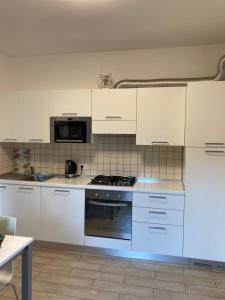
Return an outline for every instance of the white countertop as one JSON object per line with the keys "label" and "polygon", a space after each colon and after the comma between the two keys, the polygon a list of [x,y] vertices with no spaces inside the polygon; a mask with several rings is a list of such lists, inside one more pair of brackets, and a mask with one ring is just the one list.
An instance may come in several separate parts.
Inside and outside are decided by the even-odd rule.
{"label": "white countertop", "polygon": [[92,189],[111,190],[129,191],[136,192],[148,192],[161,193],[180,194],[184,194],[184,187],[182,181],[170,180],[153,180],[145,178],[138,178],[136,184],[132,187],[117,187],[113,186],[93,185],[89,185],[89,183],[93,177],[89,176],[80,176],[82,177],[71,178],[71,179],[55,177],[55,178],[48,180],[44,182],[35,182],[15,180],[6,180],[0,179],[0,184],[8,184],[23,185],[38,186],[49,187],[72,188]]}

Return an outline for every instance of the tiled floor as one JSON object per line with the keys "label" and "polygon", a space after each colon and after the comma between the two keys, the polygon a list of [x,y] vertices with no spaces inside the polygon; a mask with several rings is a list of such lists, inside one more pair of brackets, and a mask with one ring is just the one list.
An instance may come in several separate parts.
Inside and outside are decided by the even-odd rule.
{"label": "tiled floor", "polygon": [[[168,300],[225,300],[225,272],[207,269],[193,269],[187,266],[169,264],[152,261],[135,260],[103,256],[95,256],[88,254],[59,250],[39,248],[35,247],[33,251],[33,300],[79,300],[83,299],[106,300],[149,300],[153,299]],[[19,292],[21,292],[20,283],[21,260],[17,259],[15,263],[15,272],[14,281]],[[0,299],[8,300],[15,299],[12,292],[11,288],[7,287],[0,293]]]}

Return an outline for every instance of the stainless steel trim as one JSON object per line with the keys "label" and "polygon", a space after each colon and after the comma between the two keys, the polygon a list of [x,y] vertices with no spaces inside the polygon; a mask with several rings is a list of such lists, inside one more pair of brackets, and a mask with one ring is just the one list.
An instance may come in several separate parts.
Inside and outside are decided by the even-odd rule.
{"label": "stainless steel trim", "polygon": [[189,82],[208,81],[224,81],[225,79],[225,55],[220,58],[220,59],[217,65],[217,72],[215,75],[206,77],[188,78],[174,78],[152,79],[125,79],[121,80],[116,83],[115,82],[114,88],[144,88],[151,87],[182,86],[187,86],[188,81]]}
{"label": "stainless steel trim", "polygon": [[98,206],[114,207],[127,207],[127,204],[125,203],[116,204],[112,203],[103,202],[89,201],[90,204]]}

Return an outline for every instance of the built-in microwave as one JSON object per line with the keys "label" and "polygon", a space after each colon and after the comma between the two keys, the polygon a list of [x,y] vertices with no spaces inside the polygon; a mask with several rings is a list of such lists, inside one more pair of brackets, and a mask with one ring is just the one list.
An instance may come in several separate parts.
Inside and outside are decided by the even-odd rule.
{"label": "built-in microwave", "polygon": [[92,122],[91,117],[52,117],[50,123],[51,121],[51,142],[54,143],[90,143],[91,141],[91,128]]}

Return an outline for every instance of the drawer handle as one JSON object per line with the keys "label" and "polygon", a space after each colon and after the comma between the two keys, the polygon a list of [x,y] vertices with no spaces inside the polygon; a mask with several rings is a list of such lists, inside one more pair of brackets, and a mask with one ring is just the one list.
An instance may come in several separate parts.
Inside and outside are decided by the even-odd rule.
{"label": "drawer handle", "polygon": [[71,192],[68,190],[54,190],[55,193],[58,194],[56,193],[64,194],[68,194]]}
{"label": "drawer handle", "polygon": [[151,226],[147,227],[151,230],[165,233],[167,229],[165,227],[153,226]]}
{"label": "drawer handle", "polygon": [[224,155],[225,153],[225,151],[221,150],[205,150],[205,153],[208,155]]}
{"label": "drawer handle", "polygon": [[7,186],[0,186],[0,190],[1,188],[2,190],[7,188],[5,187]]}
{"label": "drawer handle", "polygon": [[155,145],[167,145],[170,143],[166,141],[153,141],[152,144]]}
{"label": "drawer handle", "polygon": [[168,200],[167,197],[163,196],[149,196],[149,200],[152,201],[157,202],[161,202],[165,203],[169,201]]}
{"label": "drawer handle", "polygon": [[225,143],[220,143],[222,142],[216,143],[208,142],[210,143],[205,143],[206,146],[221,146],[225,145]]}
{"label": "drawer handle", "polygon": [[30,142],[43,142],[43,139],[29,139]]}
{"label": "drawer handle", "polygon": [[29,192],[33,191],[33,188],[19,187],[18,190],[22,192],[24,191],[25,193],[26,191]]}
{"label": "drawer handle", "polygon": [[105,116],[105,119],[122,119],[122,117],[120,116]]}
{"label": "drawer handle", "polygon": [[167,215],[167,213],[165,212],[151,211],[149,211],[150,214],[161,215]]}
{"label": "drawer handle", "polygon": [[77,116],[79,114],[77,113],[62,113],[63,116],[69,116],[67,115],[72,116]]}
{"label": "drawer handle", "polygon": [[13,138],[5,138],[4,141],[17,141],[19,139]]}

